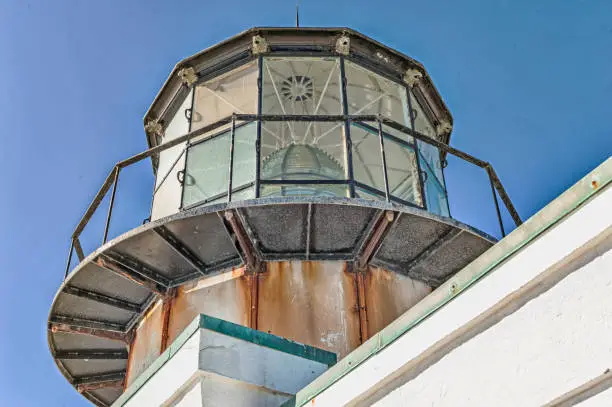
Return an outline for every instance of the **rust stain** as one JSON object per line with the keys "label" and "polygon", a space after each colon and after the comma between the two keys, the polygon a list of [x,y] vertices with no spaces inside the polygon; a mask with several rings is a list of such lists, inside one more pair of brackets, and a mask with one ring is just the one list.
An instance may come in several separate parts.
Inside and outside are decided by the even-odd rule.
{"label": "rust stain", "polygon": [[368,329],[368,337],[371,337],[409,309],[431,292],[431,288],[425,284],[394,272],[380,268],[370,267],[365,276],[364,286],[365,296],[365,305],[367,309]]}
{"label": "rust stain", "polygon": [[162,326],[161,339],[160,354],[164,352],[168,345],[169,334],[168,332],[170,320],[172,304],[174,299],[176,296],[176,289],[170,289],[167,295],[163,298],[162,307]]}
{"label": "rust stain", "polygon": [[357,303],[359,314],[361,343],[365,342],[368,338],[368,325],[366,304],[366,300],[365,275],[367,272],[362,272],[360,271],[356,273],[357,296],[358,304]]}
{"label": "rust stain", "polygon": [[130,368],[125,381],[127,387],[159,356],[162,343],[162,327],[163,323],[162,314],[162,300],[158,300],[146,313],[143,319],[134,330],[134,337],[129,350],[128,364]]}
{"label": "rust stain", "polygon": [[222,281],[213,285],[202,285],[202,288],[195,290],[190,286],[179,286],[171,307],[168,328],[168,344],[172,343],[181,332],[200,314],[205,314],[249,327],[251,300],[251,290],[250,275],[244,275],[244,269],[240,268],[231,272],[239,277]]}
{"label": "rust stain", "polygon": [[268,262],[266,272],[259,276],[259,288],[257,325],[259,330],[277,335],[306,344],[334,352],[341,358],[360,345],[359,324],[359,317],[355,310],[357,302],[352,273],[346,273],[344,262],[336,261],[319,262],[315,261],[294,262]]}
{"label": "rust stain", "polygon": [[132,356],[132,351],[135,339],[136,338],[135,329],[133,329],[134,334],[133,334],[131,339],[128,345],[128,359],[126,365],[126,373],[125,378],[123,381],[123,388],[124,392],[127,389],[128,385],[128,379],[131,375],[131,369],[133,357]]}
{"label": "rust stain", "polygon": [[249,327],[253,329],[257,329],[258,327],[257,321],[258,315],[259,284],[259,274],[257,270],[249,276],[250,288],[250,310]]}

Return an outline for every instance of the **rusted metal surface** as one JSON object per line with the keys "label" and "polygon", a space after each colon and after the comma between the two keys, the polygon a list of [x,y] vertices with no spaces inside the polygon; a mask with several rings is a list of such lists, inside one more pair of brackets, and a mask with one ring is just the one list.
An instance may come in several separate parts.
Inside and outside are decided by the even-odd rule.
{"label": "rusted metal surface", "polygon": [[358,271],[360,272],[355,273],[355,277],[357,289],[358,307],[359,316],[360,324],[360,337],[362,343],[366,341],[369,337],[368,326],[367,310],[366,306],[365,281],[365,272]]}
{"label": "rusted metal surface", "polygon": [[134,329],[134,338],[130,346],[128,364],[128,373],[126,377],[126,385],[131,384],[133,380],[141,374],[161,353],[162,339],[163,314],[162,310],[163,306],[162,300],[158,300],[146,314],[138,325]]}
{"label": "rusted metal surface", "polygon": [[249,277],[249,282],[251,290],[250,295],[250,314],[249,327],[253,329],[258,329],[258,325],[257,321],[258,317],[259,286],[259,279],[260,273],[256,269]]}
{"label": "rusted metal surface", "polygon": [[74,248],[77,254],[79,261],[81,261],[83,260],[85,256],[80,242],[79,238],[75,238],[73,241],[74,245]]}
{"label": "rusted metal surface", "polygon": [[115,273],[137,284],[147,288],[159,295],[165,295],[166,289],[158,284],[134,273],[123,267],[122,267],[105,256],[100,256],[95,260],[95,264],[107,270]]}
{"label": "rusted metal surface", "polygon": [[127,335],[121,332],[111,331],[100,329],[75,326],[69,324],[53,322],[49,322],[49,327],[50,331],[54,333],[59,332],[65,332],[69,333],[87,335],[105,339],[108,339],[127,343],[128,341]]}
{"label": "rusted metal surface", "polygon": [[241,250],[244,256],[247,268],[252,269],[255,267],[257,260],[254,253],[254,248],[250,240],[241,224],[239,219],[237,215],[232,211],[226,211],[224,216],[230,225],[232,230],[238,241]]}
{"label": "rusted metal surface", "polygon": [[357,292],[355,288],[354,275],[346,270],[344,262],[330,261],[326,262],[267,262],[267,270],[259,276],[258,329],[306,344],[335,352],[339,359],[346,355],[360,344],[360,334]]}
{"label": "rusted metal surface", "polygon": [[112,380],[112,381],[93,383],[80,384],[76,386],[78,392],[82,393],[85,392],[93,391],[105,388],[122,388],[124,385],[124,380]]}
{"label": "rusted metal surface", "polygon": [[251,289],[248,275],[244,275],[244,269],[240,268],[232,272],[229,277],[235,277],[214,285],[205,285],[207,278],[179,287],[173,303],[168,330],[168,338],[169,344],[191,323],[196,316],[202,313],[206,314],[245,326],[249,325],[251,301]]}
{"label": "rusted metal surface", "polygon": [[365,276],[365,305],[367,310],[368,326],[368,337],[370,337],[378,332],[414,305],[431,292],[431,288],[425,284],[394,272],[379,268],[374,267],[370,267]]}
{"label": "rusted metal surface", "polygon": [[376,250],[379,246],[386,232],[394,219],[396,215],[391,211],[385,211],[385,213],[381,216],[376,225],[373,229],[370,236],[367,239],[364,244],[362,252],[358,256],[358,269],[362,270],[366,267]]}
{"label": "rusted metal surface", "polygon": [[161,343],[160,350],[160,354],[164,352],[169,344],[168,339],[169,337],[168,332],[170,320],[171,313],[171,309],[176,293],[176,289],[170,289],[168,293],[162,300],[162,317],[161,315],[162,322]]}

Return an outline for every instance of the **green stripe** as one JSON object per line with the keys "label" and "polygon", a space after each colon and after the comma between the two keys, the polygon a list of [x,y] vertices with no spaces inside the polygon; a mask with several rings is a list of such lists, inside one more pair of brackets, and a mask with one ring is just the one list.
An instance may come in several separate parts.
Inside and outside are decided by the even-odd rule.
{"label": "green stripe", "polygon": [[272,334],[256,330],[227,321],[202,314],[200,320],[200,328],[208,329],[225,335],[234,337],[242,340],[307,359],[331,366],[335,364],[337,360],[336,354],[334,353],[286,339]]}

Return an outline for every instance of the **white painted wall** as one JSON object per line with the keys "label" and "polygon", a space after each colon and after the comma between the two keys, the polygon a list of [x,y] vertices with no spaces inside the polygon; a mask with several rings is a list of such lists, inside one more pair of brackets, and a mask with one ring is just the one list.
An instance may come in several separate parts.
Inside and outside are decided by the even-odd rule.
{"label": "white painted wall", "polygon": [[[572,273],[555,286],[497,324],[455,349],[414,379],[389,394],[374,405],[379,406],[419,406],[423,405],[448,406],[540,406],[601,374],[612,365],[612,251],[609,251]],[[607,243],[612,243],[612,236]]]}
{"label": "white painted wall", "polygon": [[[376,348],[372,341],[379,341],[408,326],[405,333],[359,364],[360,347],[345,358],[359,367],[352,369],[342,361],[298,393],[298,405],[330,406],[357,405],[400,406],[535,406],[544,404],[600,375],[612,365],[612,187],[599,187],[612,175],[612,160],[609,160],[592,179],[587,177],[578,185],[550,204],[522,227],[487,252],[369,341],[362,348]],[[519,247],[518,251],[490,271],[459,295],[452,294],[455,287],[460,287],[473,280],[512,247]],[[590,199],[566,216],[567,202],[578,202],[590,190],[597,190]],[[445,298],[453,298],[437,309]],[[351,370],[345,375],[341,369]]]}
{"label": "white painted wall", "polygon": [[[182,187],[177,178],[177,172],[184,170],[185,160],[185,153],[183,152],[186,144],[182,143],[169,149],[165,150],[160,153],[155,187],[157,190],[153,198],[151,220],[155,220],[178,212],[181,201]],[[189,122],[185,116],[185,110],[191,108],[192,96],[193,89],[187,96],[166,128],[162,142],[165,143],[188,133],[189,129]],[[180,155],[179,159],[173,167],[173,165]]]}

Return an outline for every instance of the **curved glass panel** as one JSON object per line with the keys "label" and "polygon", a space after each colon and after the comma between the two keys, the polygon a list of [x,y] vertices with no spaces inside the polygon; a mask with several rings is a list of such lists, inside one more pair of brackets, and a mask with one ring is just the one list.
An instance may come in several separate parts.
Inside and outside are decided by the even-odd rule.
{"label": "curved glass panel", "polygon": [[353,163],[353,172],[355,181],[373,188],[381,192],[383,195],[382,199],[384,200],[385,188],[384,174],[380,144],[380,140],[377,127],[377,123],[367,123],[369,124],[354,123],[351,127],[352,155]]}
{"label": "curved glass panel", "polygon": [[257,61],[253,61],[222,75],[209,80],[195,86],[195,91],[191,116],[191,132],[230,116],[234,113],[239,114],[257,114],[258,94],[257,86],[258,68]]}
{"label": "curved glass panel", "polygon": [[342,109],[340,79],[340,58],[289,57],[266,57],[263,61],[262,73],[263,77],[262,90],[262,114],[277,114],[290,115],[294,114],[307,115],[342,115]]}
{"label": "curved glass panel", "polygon": [[344,130],[344,122],[310,122],[262,122],[261,137],[261,154],[260,175],[262,180],[346,180],[346,160]]}
{"label": "curved glass panel", "polygon": [[[417,164],[414,141],[410,134],[383,125],[383,144],[386,160],[386,169],[383,163],[377,122],[331,122],[329,116],[343,115],[343,81],[345,84],[347,113],[353,116],[366,115],[380,115],[407,127],[411,126],[410,105],[415,130],[434,138],[435,131],[417,100],[403,85],[350,61],[344,61],[346,80],[342,79],[341,59],[335,57],[263,57],[261,68],[261,115],[273,117],[237,127],[234,138],[232,178],[232,200],[256,197],[255,185],[259,184],[259,196],[349,196],[349,183],[355,183],[355,197],[385,200],[387,187],[390,199],[400,203],[422,206],[419,175],[421,170],[429,210],[445,215],[449,214],[440,159],[436,148],[424,142],[418,141],[420,170]],[[226,201],[230,173],[229,168],[231,132],[228,128],[222,134],[214,136],[202,135],[204,139],[191,147],[187,155],[182,207]],[[257,62],[252,62],[196,86],[192,117],[192,130],[238,113],[257,113]],[[309,116],[309,120],[297,120],[290,115]],[[349,163],[352,167],[353,180],[349,178]],[[350,130],[350,144],[347,139],[347,124]],[[351,154],[347,154],[347,144],[351,146]],[[259,181],[255,178],[259,164]],[[256,148],[259,135],[259,156]]]}
{"label": "curved glass panel", "polygon": [[[381,115],[398,123],[406,126],[410,126],[406,88],[402,85],[349,61],[345,61],[345,71],[347,82],[347,87],[346,91],[347,95],[348,113],[351,115]],[[391,129],[388,131],[394,135],[407,141],[411,141],[411,137],[407,134]]]}
{"label": "curved glass panel", "polygon": [[[418,141],[419,153],[419,159],[422,171],[424,175],[424,186],[427,206],[429,211],[444,216],[449,216],[447,197],[444,181],[443,170],[441,164],[440,153],[437,147],[422,141]],[[437,138],[436,132],[433,126],[428,119],[421,105],[411,91],[410,98],[414,123],[414,130],[422,134],[431,138]]]}
{"label": "curved glass panel", "polygon": [[[183,208],[202,203],[216,203],[228,201],[227,193],[229,186],[229,173],[231,134],[231,129],[190,146],[187,154],[183,186]],[[255,144],[256,138],[256,123],[250,123],[236,126],[234,138],[232,192],[232,200],[254,198],[254,189],[250,186],[255,182],[256,160]]]}

